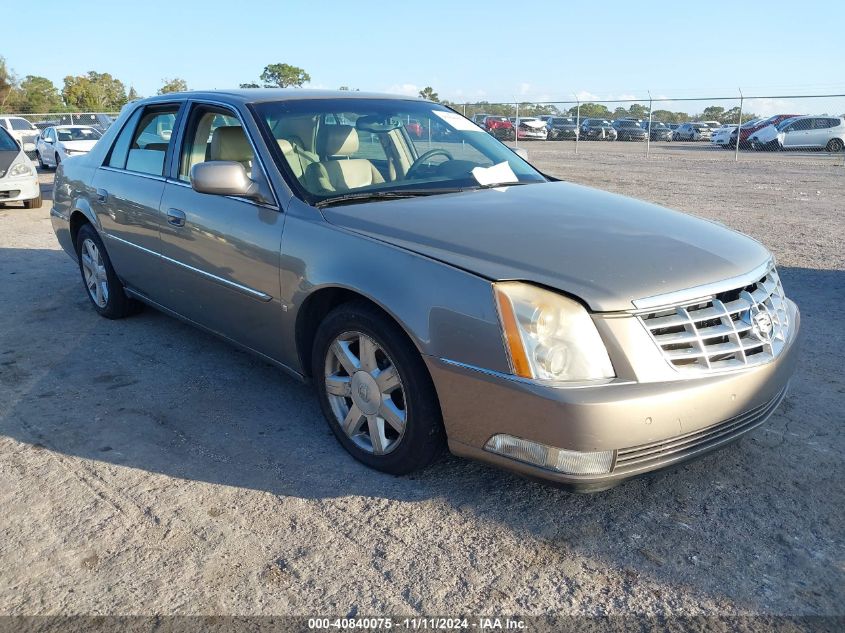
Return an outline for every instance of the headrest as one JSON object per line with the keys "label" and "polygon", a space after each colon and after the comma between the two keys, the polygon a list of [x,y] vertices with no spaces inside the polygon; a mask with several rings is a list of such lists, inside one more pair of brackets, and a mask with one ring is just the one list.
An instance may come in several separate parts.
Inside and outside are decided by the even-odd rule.
{"label": "headrest", "polygon": [[253,150],[247,139],[244,131],[241,126],[223,126],[215,129],[212,135],[210,150],[210,156],[211,160],[226,160],[242,162],[251,161],[253,158]]}
{"label": "headrest", "polygon": [[283,153],[283,154],[287,154],[293,152],[293,146],[291,142],[285,139],[277,139],[278,145]]}
{"label": "headrest", "polygon": [[300,145],[302,149],[313,151],[314,132],[316,124],[314,116],[303,116],[291,117],[285,116],[277,122],[273,129],[274,136],[278,138],[288,138]]}
{"label": "headrest", "polygon": [[325,156],[329,156],[340,155],[347,156],[356,152],[359,147],[359,143],[357,131],[354,127],[345,125],[332,125],[323,127],[323,152]]}

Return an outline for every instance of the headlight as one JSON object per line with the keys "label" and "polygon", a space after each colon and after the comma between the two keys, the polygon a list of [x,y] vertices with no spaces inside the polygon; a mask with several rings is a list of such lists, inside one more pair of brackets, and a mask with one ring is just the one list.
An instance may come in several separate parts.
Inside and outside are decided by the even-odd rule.
{"label": "headlight", "polygon": [[8,173],[9,177],[15,177],[31,175],[33,173],[31,167],[25,163],[21,162],[16,164],[11,167]]}
{"label": "headlight", "polygon": [[553,292],[520,282],[494,283],[494,291],[513,373],[521,377],[552,381],[583,381],[613,378],[615,374],[606,349],[588,313],[578,302]]}

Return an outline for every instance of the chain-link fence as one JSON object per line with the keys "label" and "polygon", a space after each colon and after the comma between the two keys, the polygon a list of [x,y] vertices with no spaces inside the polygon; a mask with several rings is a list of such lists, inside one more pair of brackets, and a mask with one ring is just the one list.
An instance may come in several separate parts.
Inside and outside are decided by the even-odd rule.
{"label": "chain-link fence", "polygon": [[103,129],[109,126],[117,117],[119,113],[115,112],[61,112],[57,113],[0,113],[0,120],[5,119],[13,120],[9,123],[14,130],[24,125],[20,119],[27,121],[36,129],[44,129],[48,127],[59,125],[89,125]]}
{"label": "chain-link fence", "polygon": [[645,98],[598,99],[574,97],[569,101],[470,103],[452,105],[460,112],[500,139],[536,148],[536,141],[556,141],[575,154],[595,155],[613,153],[647,156],[657,155],[716,156],[737,161],[748,158],[757,159],[774,156],[773,152],[782,152],[781,157],[809,157],[845,164],[845,95],[738,96],[734,97],[690,98],[651,97]]}

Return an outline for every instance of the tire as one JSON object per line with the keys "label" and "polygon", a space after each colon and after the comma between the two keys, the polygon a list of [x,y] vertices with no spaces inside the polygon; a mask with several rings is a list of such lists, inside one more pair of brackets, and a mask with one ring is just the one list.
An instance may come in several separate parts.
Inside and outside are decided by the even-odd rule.
{"label": "tire", "polygon": [[43,198],[40,194],[37,198],[24,201],[24,208],[29,209],[40,208],[43,203]]}
{"label": "tire", "polygon": [[54,167],[56,170],[61,162],[61,161],[60,157],[58,153],[56,153],[54,157],[55,159],[55,163]]}
{"label": "tire", "polygon": [[47,165],[45,164],[41,155],[40,152],[36,151],[36,157],[38,162],[38,166],[43,170],[47,170]]}
{"label": "tire", "polygon": [[[335,308],[320,324],[313,343],[311,371],[321,408],[333,432],[343,447],[357,460],[374,469],[395,475],[404,475],[420,469],[432,462],[443,450],[445,439],[440,409],[433,382],[419,353],[396,323],[370,303],[354,301]],[[390,385],[383,389],[373,376],[387,376],[392,366],[398,377],[385,383]],[[372,354],[361,353],[364,343],[376,347]],[[333,393],[329,392],[328,382],[333,384]],[[348,419],[349,433],[343,426]],[[375,434],[371,432],[371,424],[375,424]],[[377,366],[370,371],[368,366]]]}
{"label": "tire", "polygon": [[838,152],[842,151],[845,146],[842,139],[836,138],[832,138],[827,144],[825,149],[829,152]]}
{"label": "tire", "polygon": [[[102,241],[96,231],[91,225],[86,223],[80,228],[76,240],[76,247],[77,259],[84,286],[90,301],[99,315],[109,319],[118,319],[126,317],[140,311],[141,303],[129,298],[125,293],[123,285],[114,270]],[[87,271],[97,269],[92,280]],[[84,259],[83,252],[88,256],[87,264]],[[97,255],[99,255],[99,264],[95,266],[90,265],[97,263]],[[93,280],[93,288],[89,284]],[[91,249],[92,244],[96,250]]]}

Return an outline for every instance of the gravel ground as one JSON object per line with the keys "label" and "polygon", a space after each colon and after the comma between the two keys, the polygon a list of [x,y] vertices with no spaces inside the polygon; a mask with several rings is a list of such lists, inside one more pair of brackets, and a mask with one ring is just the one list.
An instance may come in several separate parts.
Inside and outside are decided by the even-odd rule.
{"label": "gravel ground", "polygon": [[[744,440],[695,462],[594,495],[579,495],[533,483],[482,465],[449,457],[414,477],[396,478],[368,470],[351,459],[334,440],[309,389],[258,360],[153,310],[117,323],[99,319],[89,307],[75,265],[58,249],[49,224],[49,200],[40,210],[0,209],[0,614],[516,614],[842,614],[845,601],[845,540],[843,536],[843,369],[845,281],[845,170],[827,158],[788,156],[734,163],[702,151],[666,150],[646,160],[627,149],[599,143],[575,157],[568,143],[526,144],[534,163],[556,176],[669,205],[723,223],[760,239],[776,253],[786,289],[803,310],[804,352],[789,396],[767,424]],[[41,175],[48,196],[51,175]]]}

